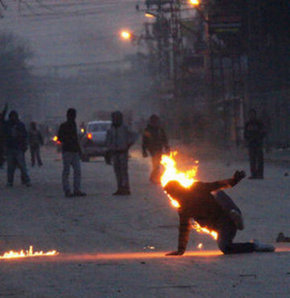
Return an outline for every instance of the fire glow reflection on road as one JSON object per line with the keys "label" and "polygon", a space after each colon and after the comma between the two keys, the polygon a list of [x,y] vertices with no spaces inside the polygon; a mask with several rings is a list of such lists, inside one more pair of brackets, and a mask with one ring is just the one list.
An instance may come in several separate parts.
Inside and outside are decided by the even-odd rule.
{"label": "fire glow reflection on road", "polygon": [[[202,251],[189,251],[184,254],[184,256],[168,256],[164,255],[168,252],[138,252],[116,253],[102,253],[80,254],[60,254],[56,256],[48,258],[43,257],[33,258],[7,259],[2,261],[8,262],[12,261],[23,262],[81,262],[96,261],[94,262],[103,261],[127,260],[150,259],[176,259],[188,257],[207,259],[223,256],[223,254],[220,250],[206,250]],[[274,254],[277,253],[290,253],[290,247],[277,248]],[[243,259],[246,255],[250,256],[253,254],[249,253],[250,254],[243,254]],[[263,253],[263,255],[268,255],[274,253]],[[224,256],[225,258],[229,256]]]}

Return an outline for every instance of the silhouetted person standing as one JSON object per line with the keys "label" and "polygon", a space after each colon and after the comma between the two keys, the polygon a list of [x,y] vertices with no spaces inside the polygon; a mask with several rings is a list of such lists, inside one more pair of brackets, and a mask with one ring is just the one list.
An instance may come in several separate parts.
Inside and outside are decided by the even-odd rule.
{"label": "silhouetted person standing", "polygon": [[[63,169],[62,176],[62,183],[64,192],[66,197],[81,196],[86,196],[86,193],[81,191],[81,172],[80,157],[81,151],[78,138],[77,130],[77,126],[75,121],[76,117],[76,110],[72,108],[67,110],[67,121],[61,124],[58,133],[58,139],[61,143],[62,147]],[[74,172],[73,177],[73,194],[70,189],[69,177],[70,167],[72,167]]]}
{"label": "silhouetted person standing", "polygon": [[265,136],[265,132],[263,123],[257,119],[257,114],[255,110],[251,109],[249,113],[249,121],[245,123],[244,135],[248,148],[249,152],[250,166],[251,175],[248,179],[264,179],[264,168],[263,145],[263,141]]}
{"label": "silhouetted person standing", "polygon": [[150,181],[154,183],[160,183],[160,165],[161,157],[163,153],[168,153],[170,150],[168,143],[168,139],[164,130],[160,125],[160,118],[156,115],[152,115],[149,120],[148,124],[144,131],[143,136],[142,144],[143,158],[148,156],[147,150],[150,154],[152,159],[152,171],[150,177]]}
{"label": "silhouetted person standing", "polygon": [[43,144],[43,139],[41,134],[39,130],[38,130],[35,122],[31,122],[28,136],[30,149],[31,157],[31,162],[32,168],[35,164],[35,160],[36,158],[39,167],[43,165],[40,154],[40,146],[44,145]]}
{"label": "silhouetted person standing", "polygon": [[106,145],[110,153],[117,181],[117,191],[112,195],[130,195],[130,190],[128,170],[128,155],[129,149],[134,142],[134,138],[133,133],[129,131],[128,127],[123,124],[123,114],[118,111],[112,113],[112,124],[111,128],[107,131],[106,140]]}
{"label": "silhouetted person standing", "polygon": [[15,111],[11,111],[9,115],[8,121],[4,122],[4,127],[6,144],[7,156],[7,186],[12,187],[14,180],[14,172],[18,166],[21,172],[21,177],[22,183],[27,186],[31,186],[30,179],[27,169],[26,164],[25,157],[25,153],[27,149],[27,132],[24,124],[19,120],[18,113]]}
{"label": "silhouetted person standing", "polygon": [[7,111],[7,104],[6,104],[2,112],[0,112],[0,168],[2,168],[4,163],[4,157],[5,139],[4,124],[5,118]]}

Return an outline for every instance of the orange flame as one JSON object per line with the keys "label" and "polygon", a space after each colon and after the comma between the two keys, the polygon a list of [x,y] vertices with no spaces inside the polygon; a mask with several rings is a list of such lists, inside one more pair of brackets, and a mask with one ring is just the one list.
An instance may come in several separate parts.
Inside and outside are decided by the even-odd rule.
{"label": "orange flame", "polygon": [[[195,182],[198,180],[194,179],[195,175],[196,176],[198,166],[196,165],[193,169],[183,172],[179,171],[176,167],[176,162],[174,158],[177,154],[176,150],[175,152],[171,152],[170,155],[162,155],[161,162],[161,163],[165,169],[161,177],[161,183],[162,187],[166,186],[168,182],[173,181],[178,181],[183,187],[188,188]],[[173,198],[168,194],[167,195],[169,199],[170,199],[171,203],[175,208],[179,208],[180,204]]]}
{"label": "orange flame", "polygon": [[[178,170],[176,166],[176,161],[174,158],[177,154],[176,150],[175,152],[171,152],[169,156],[167,155],[162,155],[161,162],[165,169],[161,177],[161,183],[162,187],[166,186],[168,182],[173,181],[177,181],[185,188],[189,188],[197,181],[194,177],[196,176],[198,167],[198,161],[196,161],[196,165],[190,170],[183,172]],[[218,233],[214,231],[201,226],[195,222],[193,228],[199,233],[205,233],[211,235],[216,241],[218,237]],[[178,201],[165,192],[170,200],[172,206],[176,208],[181,207]]]}
{"label": "orange flame", "polygon": [[1,257],[0,255],[0,259],[12,259],[29,257],[33,257],[48,256],[55,256],[59,254],[60,253],[55,250],[50,251],[46,252],[40,251],[33,252],[33,246],[31,246],[30,245],[29,250],[24,251],[24,250],[19,251],[21,252],[16,252],[12,250],[8,252],[5,252]]}
{"label": "orange flame", "polygon": [[196,176],[198,166],[196,165],[193,169],[183,172],[179,171],[176,167],[176,162],[174,158],[177,154],[176,150],[175,152],[171,152],[169,156],[167,155],[162,155],[161,162],[165,169],[164,172],[161,177],[161,184],[164,188],[168,182],[173,181],[178,181],[183,187],[188,188],[195,182],[198,180],[194,179],[195,175]]}
{"label": "orange flame", "polygon": [[207,229],[208,228],[202,227],[196,222],[194,222],[193,227],[198,233],[203,233],[208,234],[214,238],[216,241],[218,237],[218,233],[216,231]]}

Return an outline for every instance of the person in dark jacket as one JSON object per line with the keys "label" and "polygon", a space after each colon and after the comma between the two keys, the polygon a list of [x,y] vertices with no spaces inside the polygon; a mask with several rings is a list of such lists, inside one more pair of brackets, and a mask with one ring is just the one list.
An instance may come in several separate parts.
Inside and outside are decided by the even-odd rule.
{"label": "person in dark jacket", "polygon": [[6,113],[7,113],[8,105],[6,104],[2,112],[0,112],[0,168],[2,168],[4,163],[4,156],[5,140],[5,136],[4,125]]}
{"label": "person in dark jacket", "polygon": [[106,145],[112,161],[117,182],[117,191],[112,195],[130,195],[130,189],[128,169],[128,155],[129,149],[133,144],[135,140],[133,133],[129,130],[127,126],[123,124],[123,115],[120,111],[116,111],[111,114],[112,120],[112,124],[111,128],[107,131],[106,138]]}
{"label": "person in dark jacket", "polygon": [[143,133],[142,145],[142,149],[143,157],[148,157],[148,151],[151,156],[152,160],[152,171],[150,177],[150,182],[160,184],[160,163],[161,157],[164,152],[167,153],[170,151],[166,134],[164,130],[160,125],[160,118],[156,115],[152,115],[149,120],[149,122]]}
{"label": "person in dark jacket", "polygon": [[[76,121],[76,110],[72,108],[67,110],[67,121],[61,124],[58,131],[58,140],[61,142],[62,150],[63,165],[62,180],[63,189],[66,197],[81,196],[86,196],[86,193],[81,191],[81,172],[80,157],[81,151],[78,137]],[[72,166],[74,172],[73,179],[73,187],[74,189],[73,194],[70,189],[69,178],[70,167]]]}
{"label": "person in dark jacket", "polygon": [[248,179],[264,179],[264,167],[263,146],[263,142],[266,134],[265,132],[263,123],[257,119],[257,114],[255,110],[251,109],[249,113],[249,121],[245,125],[244,133],[244,137],[247,143],[249,152],[250,166],[251,175]]}
{"label": "person in dark jacket", "polygon": [[35,164],[35,160],[36,158],[39,167],[43,165],[40,154],[40,146],[44,145],[43,144],[43,139],[41,134],[39,130],[38,130],[35,122],[31,122],[30,125],[30,129],[28,135],[29,144],[30,148],[31,158],[31,162],[32,168]]}
{"label": "person in dark jacket", "polygon": [[9,115],[9,120],[4,122],[4,127],[6,144],[7,156],[7,186],[12,187],[14,180],[14,172],[18,166],[21,172],[21,177],[22,183],[27,186],[31,186],[30,178],[27,170],[25,158],[25,153],[27,149],[27,132],[25,126],[19,119],[18,113],[15,111],[11,111]]}
{"label": "person in dark jacket", "polygon": [[[192,218],[201,226],[218,233],[217,243],[221,251],[225,254],[244,253],[248,253],[256,251],[275,251],[272,245],[263,244],[257,241],[244,243],[232,243],[238,229],[243,230],[243,222],[241,212],[231,199],[221,189],[232,187],[245,177],[244,171],[236,171],[232,178],[220,181],[208,183],[200,182],[196,182],[189,188],[184,188],[176,181],[170,181],[164,188],[165,192],[178,202],[179,206],[178,211],[180,220],[179,231],[178,250],[167,254],[170,255],[183,255],[186,249],[189,238]],[[214,195],[211,193],[217,191]]]}

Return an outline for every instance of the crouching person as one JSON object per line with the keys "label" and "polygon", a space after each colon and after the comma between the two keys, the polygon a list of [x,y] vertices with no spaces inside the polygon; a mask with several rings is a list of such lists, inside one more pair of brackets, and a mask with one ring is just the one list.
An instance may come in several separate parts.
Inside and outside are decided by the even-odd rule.
{"label": "crouching person", "polygon": [[238,230],[242,230],[244,226],[241,212],[231,199],[221,189],[232,187],[245,177],[244,171],[236,171],[233,177],[229,179],[210,183],[198,182],[194,183],[191,187],[187,189],[183,187],[176,181],[169,182],[164,188],[167,193],[178,202],[180,206],[178,210],[180,220],[179,231],[178,250],[169,253],[166,255],[183,255],[186,249],[189,237],[192,219],[197,222],[200,226],[205,227],[218,233],[217,243],[220,250],[225,254],[244,253],[248,253],[256,251],[263,252],[261,251],[271,252],[276,249],[271,245],[261,243],[256,240],[252,242],[240,243],[233,243],[233,240]]}
{"label": "crouching person", "polygon": [[109,154],[112,161],[117,182],[117,191],[112,195],[130,195],[130,190],[128,170],[128,156],[129,148],[133,145],[134,141],[134,137],[133,133],[129,131],[128,127],[123,124],[123,114],[118,111],[112,113],[112,124],[111,128],[107,131],[106,140],[106,145],[108,149]]}

